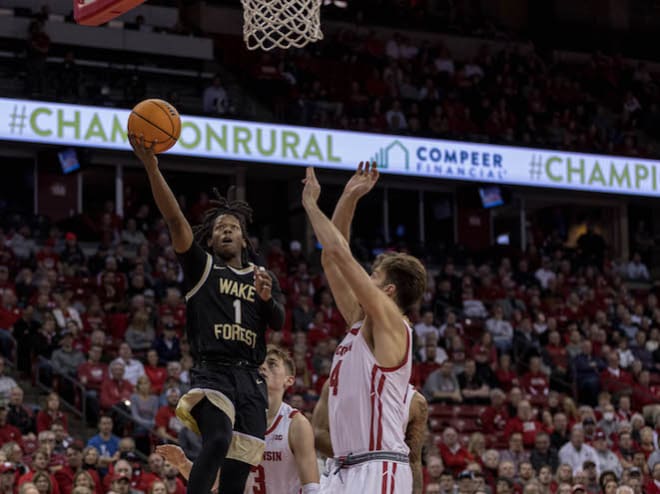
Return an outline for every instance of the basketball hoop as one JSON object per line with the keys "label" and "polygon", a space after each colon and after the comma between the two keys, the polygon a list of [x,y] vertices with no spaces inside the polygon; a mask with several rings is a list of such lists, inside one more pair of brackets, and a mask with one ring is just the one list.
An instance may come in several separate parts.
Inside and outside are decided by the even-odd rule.
{"label": "basketball hoop", "polygon": [[255,50],[260,48],[267,51],[276,48],[288,49],[293,47],[300,48],[311,42],[323,39],[320,20],[320,11],[323,0],[241,0],[244,10],[244,40],[248,49]]}

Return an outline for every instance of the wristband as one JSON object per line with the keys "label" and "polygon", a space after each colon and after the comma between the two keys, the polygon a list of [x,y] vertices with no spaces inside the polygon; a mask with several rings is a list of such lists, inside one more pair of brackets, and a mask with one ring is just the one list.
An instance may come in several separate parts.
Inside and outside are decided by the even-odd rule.
{"label": "wristband", "polygon": [[316,494],[320,493],[320,484],[318,483],[307,483],[309,484],[305,484],[302,488],[302,494]]}

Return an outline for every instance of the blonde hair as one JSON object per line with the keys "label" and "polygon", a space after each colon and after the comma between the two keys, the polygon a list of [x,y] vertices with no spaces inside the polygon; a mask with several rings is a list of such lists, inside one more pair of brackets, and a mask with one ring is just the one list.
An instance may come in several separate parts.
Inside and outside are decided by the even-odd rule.
{"label": "blonde hair", "polygon": [[291,376],[296,376],[296,367],[294,362],[289,352],[281,347],[274,345],[267,345],[267,357],[272,356],[279,359],[283,361],[284,364]]}

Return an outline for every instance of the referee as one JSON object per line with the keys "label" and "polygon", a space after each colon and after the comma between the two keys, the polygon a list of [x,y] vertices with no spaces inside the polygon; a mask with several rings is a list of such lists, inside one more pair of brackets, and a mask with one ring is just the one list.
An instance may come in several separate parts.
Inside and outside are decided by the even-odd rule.
{"label": "referee", "polygon": [[256,256],[247,236],[246,225],[251,221],[252,210],[244,201],[231,201],[217,194],[211,209],[206,212],[201,225],[191,228],[158,167],[158,161],[150,146],[146,146],[142,136],[130,135],[129,139],[135,153],[146,169],[154,199],[169,229],[173,247],[183,268],[184,276],[187,321],[186,330],[195,364],[191,372],[191,390],[180,399],[175,413],[188,428],[202,435],[202,449],[192,468],[187,489],[188,494],[209,494],[221,467],[219,494],[242,494],[251,467],[261,463],[266,428],[267,388],[258,371],[266,356],[265,332],[267,327],[280,330],[285,320],[280,288],[274,275],[248,261]]}

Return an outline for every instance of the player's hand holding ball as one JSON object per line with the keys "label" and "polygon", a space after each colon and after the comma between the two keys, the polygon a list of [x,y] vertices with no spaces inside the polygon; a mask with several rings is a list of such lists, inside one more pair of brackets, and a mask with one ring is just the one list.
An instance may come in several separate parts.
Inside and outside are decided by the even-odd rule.
{"label": "player's hand holding ball", "polygon": [[166,151],[176,144],[181,132],[181,121],[177,110],[171,105],[165,101],[157,99],[148,99],[137,104],[132,110],[128,120],[128,136],[135,153],[145,166],[157,167],[158,161],[155,155]]}

